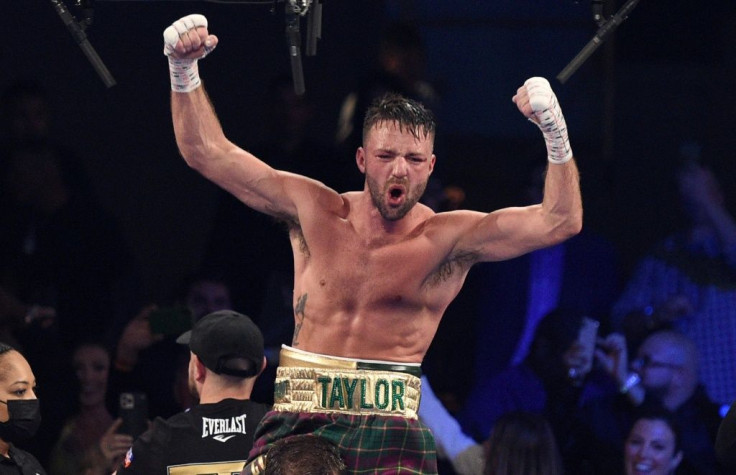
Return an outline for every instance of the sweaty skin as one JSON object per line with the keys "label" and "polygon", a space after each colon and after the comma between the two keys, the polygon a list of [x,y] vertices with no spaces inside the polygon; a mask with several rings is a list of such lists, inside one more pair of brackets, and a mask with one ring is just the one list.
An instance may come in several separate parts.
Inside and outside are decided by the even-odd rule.
{"label": "sweaty skin", "polygon": [[[293,307],[295,319],[294,346],[307,351],[338,356],[404,362],[421,362],[436,332],[444,311],[460,290],[470,267],[477,262],[507,259],[563,241],[580,231],[583,214],[575,160],[548,166],[543,203],[527,207],[507,208],[488,213],[461,210],[437,214],[417,202],[434,167],[433,135],[415,134],[393,122],[379,122],[367,135],[363,146],[356,151],[356,164],[367,180],[363,190],[341,194],[309,178],[277,170],[227,140],[202,86],[188,93],[172,92],[172,117],[179,151],[189,165],[252,208],[288,222],[295,266]],[[211,49],[218,41],[203,27],[190,30],[174,48],[173,57],[198,58],[207,40]],[[513,100],[524,116],[534,119],[526,90],[522,85]]]}

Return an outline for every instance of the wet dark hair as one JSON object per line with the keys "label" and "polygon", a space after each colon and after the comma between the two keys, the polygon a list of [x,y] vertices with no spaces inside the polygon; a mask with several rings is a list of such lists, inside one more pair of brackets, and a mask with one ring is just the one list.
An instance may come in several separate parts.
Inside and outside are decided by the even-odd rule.
{"label": "wet dark hair", "polygon": [[346,466],[336,445],[327,439],[311,434],[301,434],[279,440],[267,451],[265,475],[341,475],[346,473]]}
{"label": "wet dark hair", "polygon": [[419,102],[395,93],[388,93],[374,100],[366,113],[363,125],[363,142],[372,127],[383,122],[396,122],[402,132],[406,128],[415,138],[425,138],[434,136],[436,129],[436,122],[432,112]]}

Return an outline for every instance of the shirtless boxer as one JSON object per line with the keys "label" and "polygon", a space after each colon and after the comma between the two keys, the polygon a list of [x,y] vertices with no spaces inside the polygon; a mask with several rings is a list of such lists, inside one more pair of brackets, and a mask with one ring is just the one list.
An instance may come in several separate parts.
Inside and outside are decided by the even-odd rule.
{"label": "shirtless boxer", "polygon": [[355,160],[366,181],[363,190],[341,194],[312,179],[273,168],[226,138],[200,80],[197,61],[213,50],[219,39],[210,33],[203,15],[190,15],[174,22],[164,33],[164,53],[168,56],[172,86],[172,113],[177,145],[188,165],[254,209],[287,222],[294,256],[294,307],[295,329],[291,347],[283,347],[275,387],[275,409],[262,420],[246,473],[259,473],[266,451],[274,441],[292,434],[310,432],[329,438],[339,446],[349,470],[380,473],[437,473],[432,434],[417,420],[420,386],[420,365],[448,305],[457,296],[471,266],[478,262],[503,260],[558,243],[578,233],[582,225],[582,206],[576,166],[572,157],[564,118],[548,82],[540,77],[527,80],[512,99],[522,114],[540,126],[546,141],[549,159],[543,202],[534,206],[507,208],[488,213],[461,210],[438,214],[418,202],[437,161],[433,151],[435,124],[432,114],[419,103],[397,96],[388,97],[366,112],[362,147],[357,148]]}

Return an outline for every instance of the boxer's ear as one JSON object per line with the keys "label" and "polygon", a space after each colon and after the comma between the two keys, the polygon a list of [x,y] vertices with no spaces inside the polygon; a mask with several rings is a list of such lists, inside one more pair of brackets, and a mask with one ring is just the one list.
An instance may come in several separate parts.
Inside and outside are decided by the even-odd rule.
{"label": "boxer's ear", "polygon": [[364,147],[359,147],[356,151],[356,162],[358,167],[361,172],[361,173],[365,174],[366,167],[365,166],[365,152],[363,148]]}

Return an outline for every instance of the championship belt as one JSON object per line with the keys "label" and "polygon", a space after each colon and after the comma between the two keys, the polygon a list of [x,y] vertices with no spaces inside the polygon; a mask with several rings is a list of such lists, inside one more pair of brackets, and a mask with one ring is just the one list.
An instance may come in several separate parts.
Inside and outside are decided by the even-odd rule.
{"label": "championship belt", "polygon": [[397,416],[416,420],[421,391],[421,370],[419,364],[394,363],[379,361],[368,361],[310,353],[283,345],[281,350],[275,385],[273,410],[285,412],[318,413],[335,413],[355,415],[372,415]]}

